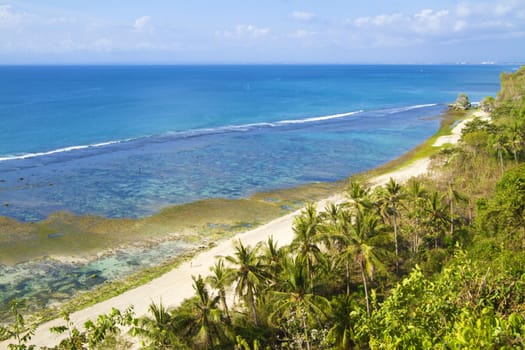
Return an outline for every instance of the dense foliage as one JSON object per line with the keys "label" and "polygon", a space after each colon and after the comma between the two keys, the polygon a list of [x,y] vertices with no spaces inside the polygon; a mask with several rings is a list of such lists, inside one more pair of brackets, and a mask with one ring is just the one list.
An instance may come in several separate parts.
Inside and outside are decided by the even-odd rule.
{"label": "dense foliage", "polygon": [[[294,222],[295,239],[289,246],[279,247],[273,238],[252,248],[237,241],[234,254],[217,260],[208,277],[196,276],[194,280],[195,296],[173,311],[155,303],[150,306],[151,316],[139,319],[133,318],[130,310],[104,315],[81,331],[69,323],[54,331],[69,332],[69,337],[56,349],[115,348],[125,343],[119,336],[121,327],[129,330],[127,337],[138,337],[146,349],[402,349],[496,349],[525,348],[525,162],[525,67],[513,75],[504,75],[502,90],[495,101],[491,100],[493,121],[474,120],[464,131],[458,147],[445,149],[434,161],[434,173],[430,178],[412,180],[402,185],[391,179],[385,186],[372,188],[354,181],[348,186],[346,202],[339,205],[330,204],[321,212],[311,203]],[[14,338],[18,343],[13,349],[27,349],[33,329],[26,327],[15,306],[17,324],[0,329],[0,336]]]}

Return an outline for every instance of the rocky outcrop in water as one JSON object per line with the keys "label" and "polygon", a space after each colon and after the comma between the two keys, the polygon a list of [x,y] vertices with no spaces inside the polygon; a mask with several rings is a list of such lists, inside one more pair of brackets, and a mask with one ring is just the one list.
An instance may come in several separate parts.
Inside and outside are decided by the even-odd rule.
{"label": "rocky outcrop in water", "polygon": [[466,110],[470,109],[471,105],[468,95],[464,94],[459,94],[455,102],[451,104],[448,105],[449,109],[456,110]]}

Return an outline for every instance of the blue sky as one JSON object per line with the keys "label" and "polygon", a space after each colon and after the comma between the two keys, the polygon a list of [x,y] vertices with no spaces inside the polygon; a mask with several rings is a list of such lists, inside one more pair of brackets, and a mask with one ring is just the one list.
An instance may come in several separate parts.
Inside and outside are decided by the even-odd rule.
{"label": "blue sky", "polygon": [[0,1],[0,64],[67,63],[159,63],[166,64],[189,63],[396,63],[519,62],[525,61],[525,0],[461,1],[440,0],[408,1],[377,0],[369,1],[334,0],[198,0],[100,1],[50,0]]}

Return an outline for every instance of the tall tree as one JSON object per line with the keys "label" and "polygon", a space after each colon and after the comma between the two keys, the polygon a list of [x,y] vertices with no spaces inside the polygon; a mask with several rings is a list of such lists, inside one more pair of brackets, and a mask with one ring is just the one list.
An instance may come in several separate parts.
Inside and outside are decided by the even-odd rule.
{"label": "tall tree", "polygon": [[199,275],[197,278],[193,277],[194,283],[193,287],[196,293],[196,297],[193,302],[194,310],[194,325],[198,330],[195,338],[196,342],[204,345],[208,349],[215,349],[215,346],[221,336],[220,317],[220,311],[218,307],[220,299],[220,296],[214,296],[210,294],[202,277]]}
{"label": "tall tree", "polygon": [[360,210],[364,210],[366,208],[370,208],[372,204],[370,198],[370,189],[364,186],[357,181],[352,181],[346,193],[347,198],[349,199],[348,206],[352,208],[356,212]]}
{"label": "tall tree", "polygon": [[278,278],[281,271],[284,257],[284,250],[278,247],[277,241],[271,235],[263,247],[263,253],[261,257],[260,257],[263,262],[264,266],[266,270],[266,274],[270,285],[277,283]]}
{"label": "tall tree", "polygon": [[148,349],[172,349],[176,344],[180,344],[176,334],[177,327],[176,327],[173,316],[164,306],[161,301],[159,304],[151,303],[149,307],[149,311],[153,318],[145,317],[137,320],[137,323],[132,330],[132,334],[149,340]]}
{"label": "tall tree", "polygon": [[448,186],[447,197],[450,210],[450,235],[453,236],[454,234],[455,211],[455,204],[459,202],[468,202],[468,200],[467,196],[466,196],[455,189],[453,183],[449,181]]}
{"label": "tall tree", "polygon": [[356,348],[356,327],[358,319],[362,316],[361,313],[362,309],[360,309],[353,298],[347,295],[336,295],[330,302],[331,306],[329,316],[329,321],[331,326],[328,333],[328,337],[333,343],[336,350],[348,350]]}
{"label": "tall tree", "polygon": [[437,248],[444,232],[446,231],[445,226],[449,224],[449,220],[446,208],[444,204],[444,198],[446,196],[436,191],[433,191],[427,199],[425,207],[425,225],[430,229],[432,237],[434,241],[434,248]]}
{"label": "tall tree", "polygon": [[328,312],[330,305],[328,301],[323,297],[312,293],[306,268],[307,264],[306,257],[300,254],[293,258],[288,259],[282,274],[282,280],[278,290],[270,292],[275,301],[274,310],[270,317],[272,321],[278,319],[282,322],[289,322],[292,318],[299,323],[299,327],[294,327],[294,329],[302,329],[303,334],[299,338],[305,344],[307,349],[310,350],[312,345],[310,331],[313,323],[321,326],[320,319]]}
{"label": "tall tree", "polygon": [[234,279],[233,270],[228,268],[224,266],[224,261],[222,258],[217,260],[215,264],[210,269],[213,275],[209,275],[206,279],[210,286],[218,291],[218,293],[225,315],[227,324],[231,324],[231,320],[227,303],[226,298],[226,288],[231,285]]}
{"label": "tall tree", "polygon": [[415,179],[411,179],[407,184],[406,191],[408,201],[408,216],[411,220],[412,227],[411,234],[411,249],[414,254],[417,254],[419,250],[422,232],[423,232],[422,221],[424,202],[428,194],[421,182]]}
{"label": "tall tree", "polygon": [[394,239],[396,262],[395,260],[396,268],[396,272],[399,273],[399,254],[398,231],[398,219],[400,214],[399,209],[401,205],[402,207],[402,202],[405,197],[402,186],[392,178],[390,178],[388,183],[379,191],[380,199],[381,206],[383,215],[387,217],[392,219],[392,223],[394,232]]}
{"label": "tall tree", "polygon": [[519,157],[522,151],[523,147],[523,135],[522,128],[519,123],[515,121],[508,129],[508,145],[512,152],[514,157],[515,163],[518,163]]}
{"label": "tall tree", "polygon": [[307,271],[311,285],[312,290],[313,292],[314,281],[313,270],[314,262],[319,261],[323,258],[318,242],[324,237],[318,233],[319,226],[321,221],[317,212],[316,203],[309,203],[298,217],[294,221],[293,229],[295,236],[290,246],[306,259]]}
{"label": "tall tree", "polygon": [[256,295],[259,287],[265,279],[264,266],[258,256],[260,248],[259,244],[252,248],[249,246],[245,246],[240,240],[236,242],[234,255],[225,257],[225,259],[237,267],[234,273],[236,284],[235,290],[237,295],[244,300],[251,310],[255,325],[258,326],[259,322],[256,305]]}
{"label": "tall tree", "polygon": [[359,211],[353,219],[351,225],[348,248],[354,257],[354,260],[360,272],[364,288],[367,313],[370,314],[370,305],[368,289],[367,278],[373,279],[375,270],[384,266],[380,257],[381,248],[379,246],[379,241],[383,241],[385,237],[381,233],[382,229],[379,218],[372,211]]}

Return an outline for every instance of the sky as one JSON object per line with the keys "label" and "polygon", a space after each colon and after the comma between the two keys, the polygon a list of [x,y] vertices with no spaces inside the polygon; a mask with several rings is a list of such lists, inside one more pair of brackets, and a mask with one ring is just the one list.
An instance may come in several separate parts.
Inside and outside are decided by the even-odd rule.
{"label": "sky", "polygon": [[525,0],[462,1],[438,0],[380,0],[364,1],[342,0],[140,0],[92,0],[88,1],[72,0],[0,0],[0,64],[201,64],[348,63],[423,63],[427,64],[438,63],[525,62]]}

